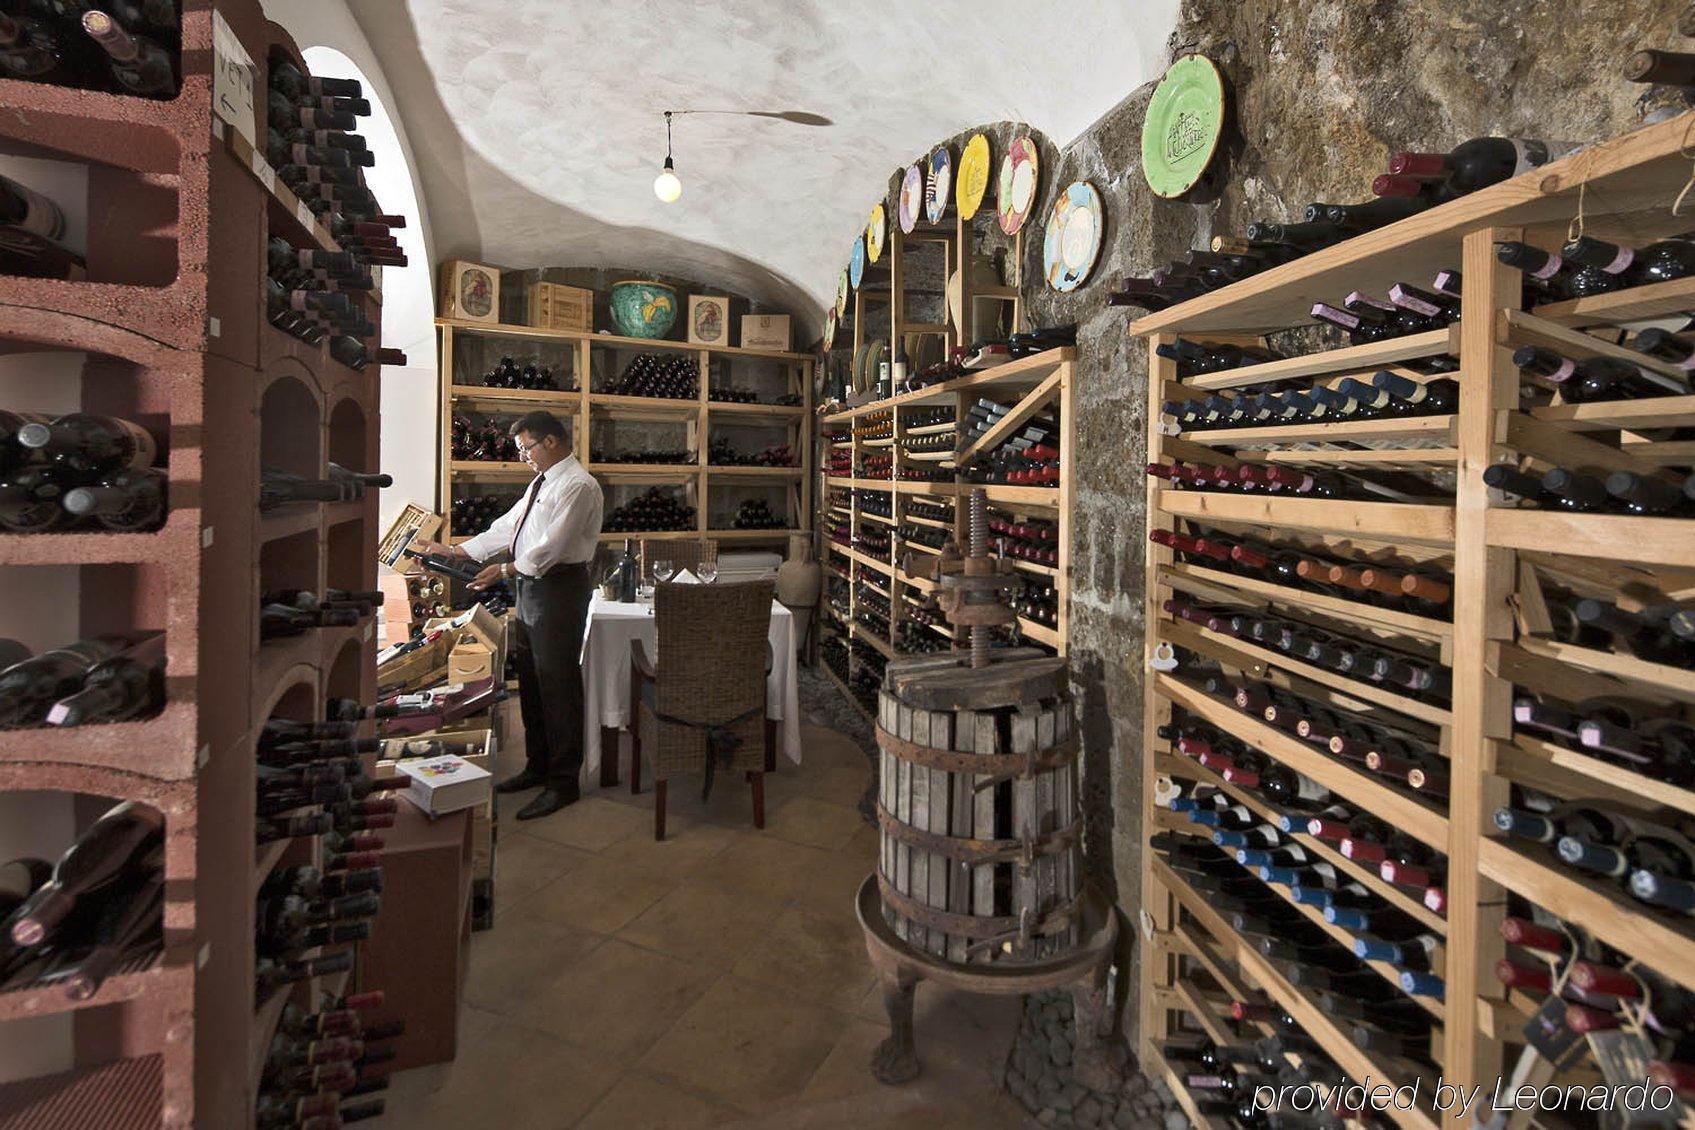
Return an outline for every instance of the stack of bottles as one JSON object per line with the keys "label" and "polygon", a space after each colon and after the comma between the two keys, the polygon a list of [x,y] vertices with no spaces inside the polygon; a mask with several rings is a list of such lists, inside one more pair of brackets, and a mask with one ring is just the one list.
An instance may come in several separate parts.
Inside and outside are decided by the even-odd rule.
{"label": "stack of bottles", "polygon": [[1679,709],[1661,702],[1615,695],[1608,695],[1571,702],[1546,694],[1538,695],[1520,691],[1513,701],[1514,730],[1530,738],[1616,764],[1652,779],[1683,788],[1695,787],[1695,728]]}
{"label": "stack of bottles", "polygon": [[853,492],[853,504],[861,513],[886,518],[892,517],[892,497],[887,491],[858,489]]}
{"label": "stack of bottles", "polygon": [[85,3],[36,3],[8,6],[8,14],[0,15],[0,74],[7,78],[159,99],[173,98],[178,91],[181,66],[181,28],[176,0],[117,0],[97,6]]}
{"label": "stack of bottles", "polygon": [[787,442],[776,444],[754,453],[739,452],[726,440],[719,438],[709,442],[708,457],[709,463],[714,466],[747,466],[792,467],[796,465],[797,457]]}
{"label": "stack of bottles", "polygon": [[695,528],[696,509],[684,503],[676,488],[654,486],[605,514],[602,526],[603,532],[650,532],[687,530]]}
{"label": "stack of bottles", "polygon": [[539,359],[531,359],[521,366],[512,356],[502,356],[494,368],[484,375],[479,384],[483,387],[535,391],[566,391],[566,386],[562,385],[550,366],[539,363]]}
{"label": "stack of bottles", "polygon": [[1382,369],[1368,382],[1352,377],[1343,378],[1333,387],[1318,385],[1303,391],[1261,391],[1221,392],[1191,399],[1166,401],[1162,406],[1161,427],[1165,434],[1175,435],[1185,431],[1208,431],[1441,415],[1458,411],[1460,386],[1452,378],[1438,377],[1423,382]]}
{"label": "stack of bottles", "polygon": [[939,550],[951,540],[951,532],[938,527],[907,523],[899,526],[899,535],[903,541],[932,549]]}
{"label": "stack of bottles", "polygon": [[0,529],[16,533],[36,533],[79,528],[101,528],[121,532],[156,530],[165,521],[167,474],[162,465],[165,457],[150,431],[138,423],[113,416],[76,412],[53,417],[0,410]]}
{"label": "stack of bottles", "polygon": [[904,617],[897,625],[894,642],[895,649],[903,655],[916,654],[928,654],[949,650],[951,646],[950,640],[933,631],[923,622]]}
{"label": "stack of bottles", "polygon": [[1058,525],[1055,521],[1009,516],[997,511],[990,511],[988,519],[989,532],[1000,550],[1008,557],[1056,568],[1058,559]]}
{"label": "stack of bottles", "polygon": [[604,394],[671,399],[696,399],[698,395],[699,366],[696,359],[682,354],[640,354],[633,358],[619,377],[607,383]]}
{"label": "stack of bottles", "polygon": [[849,641],[849,652],[852,662],[852,678],[846,681],[856,700],[869,712],[875,712],[879,693],[883,683],[887,660],[879,651],[862,641],[855,639]]}
{"label": "stack of bottles", "polygon": [[1039,578],[1020,575],[1010,590],[1009,598],[1012,609],[1021,618],[1051,629],[1057,629],[1058,619],[1058,600],[1057,591],[1051,583]]}
{"label": "stack of bottles", "polygon": [[844,684],[849,684],[850,677],[848,644],[840,637],[835,635],[826,635],[820,645],[820,655],[825,666]]}
{"label": "stack of bottles", "polygon": [[1389,502],[1439,501],[1452,497],[1438,484],[1422,479],[1363,474],[1353,471],[1307,470],[1283,464],[1243,463],[1237,466],[1178,463],[1172,464],[1148,463],[1146,474],[1164,481],[1170,489],[1324,499],[1350,499]]}
{"label": "stack of bottles", "polygon": [[869,479],[888,479],[892,478],[893,462],[893,455],[886,452],[865,452],[860,455],[854,477]]}
{"label": "stack of bottles", "polygon": [[852,540],[853,547],[861,552],[879,560],[888,561],[891,541],[889,528],[870,524],[862,524],[860,531]]}
{"label": "stack of bottles", "polygon": [[760,403],[757,393],[750,389],[738,389],[730,385],[727,379],[713,382],[709,385],[709,400],[716,402],[754,404]]}
{"label": "stack of bottles", "polygon": [[1192,251],[1146,278],[1126,277],[1122,291],[1108,295],[1109,304],[1158,310],[1224,287],[1307,254],[1503,181],[1549,161],[1548,147],[1540,141],[1485,136],[1465,141],[1447,153],[1396,152],[1390,155],[1386,171],[1372,182],[1373,199],[1353,204],[1309,203],[1299,222],[1256,222],[1249,226],[1245,238],[1222,236],[1213,239],[1210,251]]}
{"label": "stack of bottles", "polygon": [[601,452],[595,454],[593,461],[600,463],[623,463],[653,465],[694,465],[696,461],[695,453],[680,449],[644,449],[642,450],[625,450],[611,453]]}
{"label": "stack of bottles", "polygon": [[854,461],[851,447],[827,447],[823,460],[823,471],[826,476],[838,478],[850,478],[854,476]]}
{"label": "stack of bottles", "polygon": [[[935,502],[910,497],[905,504],[905,512],[908,517],[940,522],[952,526],[954,519],[952,503]],[[879,492],[860,492],[867,495],[877,493],[880,497],[887,498]]]}
{"label": "stack of bottles", "polygon": [[749,498],[740,503],[732,520],[732,528],[746,530],[781,529],[786,527],[785,521],[780,517],[772,513],[768,501],[762,498]]}
{"label": "stack of bottles", "polygon": [[28,648],[12,640],[0,639],[0,729],[82,725],[136,720],[156,715],[165,703],[166,638],[162,631],[99,635],[54,648],[31,658]]}
{"label": "stack of bottles", "polygon": [[888,640],[891,610],[889,599],[862,583],[857,587],[854,595],[855,605],[855,620],[880,639]]}
{"label": "stack of bottles", "polygon": [[164,819],[158,811],[133,801],[115,805],[90,825],[53,864],[31,856],[13,859],[0,866],[0,990],[55,984],[73,1001],[93,998],[109,975],[149,962],[162,945],[164,890]]}
{"label": "stack of bottles", "polygon": [[1641,474],[1629,471],[1600,468],[1554,466],[1538,474],[1522,470],[1512,463],[1499,463],[1484,469],[1483,483],[1499,492],[1502,498],[1541,508],[1579,512],[1614,513],[1653,516],[1695,516],[1695,474]]}
{"label": "stack of bottles", "polygon": [[456,461],[516,462],[520,459],[516,440],[501,421],[489,417],[478,421],[456,412],[452,417],[450,439],[451,458]]}
{"label": "stack of bottles", "polygon": [[338,997],[326,991],[318,995],[315,1012],[285,1003],[265,1061],[255,1108],[256,1130],[335,1130],[343,1125],[383,1114],[384,1100],[363,1097],[388,1089],[388,1075],[371,1070],[395,1057],[389,1041],[403,1033],[403,1023],[366,1024],[363,1013],[383,1006],[384,994],[379,990]]}
{"label": "stack of bottles", "polygon": [[453,499],[450,511],[450,526],[456,536],[470,536],[483,532],[498,518],[509,510],[523,495],[497,494],[483,494],[463,495]]}
{"label": "stack of bottles", "polygon": [[[964,470],[964,477],[968,482],[1000,485],[1057,487],[1060,476],[1060,442],[1057,415],[1050,411],[1029,420],[1012,435]],[[986,412],[979,427],[971,428],[961,441],[968,444],[979,437],[1005,412]],[[979,405],[991,403],[980,400]]]}

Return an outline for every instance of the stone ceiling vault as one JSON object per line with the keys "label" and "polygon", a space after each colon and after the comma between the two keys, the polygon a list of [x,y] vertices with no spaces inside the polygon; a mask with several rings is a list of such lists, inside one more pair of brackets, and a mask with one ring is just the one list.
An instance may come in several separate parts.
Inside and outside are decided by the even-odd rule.
{"label": "stone ceiling vault", "polygon": [[[640,267],[693,278],[789,307],[815,326],[854,236],[893,170],[917,158],[934,142],[980,122],[1022,119],[1063,146],[1155,72],[1175,19],[1176,0],[948,0],[899,5],[870,0],[517,0],[350,0],[350,7],[384,68],[420,166],[438,257],[477,257],[509,268],[555,265]],[[759,118],[685,115],[676,121],[675,155],[685,195],[673,206],[659,203],[650,187],[664,154],[664,109],[810,110],[836,123],[819,129]]]}

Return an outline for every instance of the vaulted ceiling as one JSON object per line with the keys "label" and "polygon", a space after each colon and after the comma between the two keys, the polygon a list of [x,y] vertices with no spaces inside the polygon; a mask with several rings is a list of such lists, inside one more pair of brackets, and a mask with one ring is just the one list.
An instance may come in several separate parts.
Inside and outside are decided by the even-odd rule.
{"label": "vaulted ceiling", "polygon": [[[472,257],[506,266],[630,266],[690,277],[788,306],[811,322],[831,297],[851,240],[894,169],[914,160],[936,141],[980,122],[1026,120],[1062,146],[1156,72],[1175,16],[1176,0],[942,0],[904,4],[865,0],[350,0],[350,7],[387,75],[419,167],[438,257]],[[675,205],[660,204],[650,188],[664,154],[666,109],[803,110],[834,122],[820,129],[760,118],[707,115],[678,117],[674,150],[685,193]]]}

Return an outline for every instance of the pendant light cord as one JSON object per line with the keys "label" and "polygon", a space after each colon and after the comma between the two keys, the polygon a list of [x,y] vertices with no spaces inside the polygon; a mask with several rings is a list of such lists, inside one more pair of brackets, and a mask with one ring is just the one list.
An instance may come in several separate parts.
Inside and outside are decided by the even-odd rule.
{"label": "pendant light cord", "polygon": [[672,156],[672,112],[667,110],[664,114],[667,128],[667,163],[670,163]]}

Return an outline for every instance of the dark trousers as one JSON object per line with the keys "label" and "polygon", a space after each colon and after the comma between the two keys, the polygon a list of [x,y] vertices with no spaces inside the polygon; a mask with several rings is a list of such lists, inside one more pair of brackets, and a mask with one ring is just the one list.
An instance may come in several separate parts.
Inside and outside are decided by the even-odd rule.
{"label": "dark trousers", "polygon": [[527,770],[543,776],[548,787],[570,791],[576,788],[583,760],[583,685],[580,663],[588,609],[593,589],[587,564],[557,565],[540,578],[516,578],[516,612],[511,643],[518,674],[521,714],[526,736]]}

